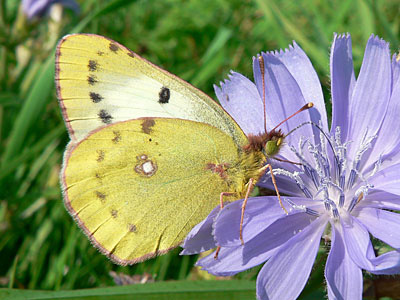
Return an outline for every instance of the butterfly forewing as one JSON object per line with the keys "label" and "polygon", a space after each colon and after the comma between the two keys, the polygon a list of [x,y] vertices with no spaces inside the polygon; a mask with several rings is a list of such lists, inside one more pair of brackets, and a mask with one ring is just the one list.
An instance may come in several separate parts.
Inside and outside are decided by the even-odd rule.
{"label": "butterfly forewing", "polygon": [[56,76],[57,92],[63,112],[63,116],[69,131],[72,141],[78,142],[94,129],[117,122],[144,117],[155,117],[178,118],[203,122],[214,126],[231,136],[238,146],[246,143],[245,136],[239,127],[223,109],[209,97],[189,84],[175,76],[155,66],[128,49],[118,43],[101,36],[86,34],[76,34],[64,37],[57,47],[56,60]]}

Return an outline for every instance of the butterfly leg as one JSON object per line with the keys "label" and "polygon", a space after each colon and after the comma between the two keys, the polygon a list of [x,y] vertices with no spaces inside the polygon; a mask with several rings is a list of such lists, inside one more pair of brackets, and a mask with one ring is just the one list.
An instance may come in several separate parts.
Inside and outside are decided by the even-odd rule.
{"label": "butterfly leg", "polygon": [[221,247],[222,246],[217,246],[217,248],[215,252],[214,259],[217,260],[218,259],[218,255],[220,251]]}
{"label": "butterfly leg", "polygon": [[[244,246],[243,234],[242,236],[243,226],[244,214],[245,208],[247,204],[248,198],[254,186],[254,179],[252,178],[251,177],[248,183],[248,187],[246,193],[245,198],[242,204],[241,215],[240,225],[239,234],[242,246],[243,244]],[[261,176],[263,175],[268,168],[268,165],[265,165],[260,171]]]}
{"label": "butterfly leg", "polygon": [[[220,210],[222,210],[224,206],[223,197],[226,196],[231,196],[235,194],[231,192],[222,192],[220,195]],[[217,246],[216,253],[215,251],[214,259],[218,259],[218,255],[221,248],[221,246]]]}
{"label": "butterfly leg", "polygon": [[[245,207],[246,207],[249,195],[252,190],[254,186],[254,181],[252,177],[249,181],[248,189],[247,189],[244,201],[243,201],[241,213],[240,228],[239,234],[242,246],[243,244],[244,246],[243,233],[243,227],[244,215]],[[268,169],[270,170],[272,182],[274,186],[280,205],[287,215],[289,213],[288,212],[283,205],[279,191],[277,187],[276,181],[271,164],[267,164],[263,169],[262,172],[264,172]]]}
{"label": "butterfly leg", "polygon": [[302,165],[302,163],[295,162],[288,160],[282,159],[275,157],[273,157],[273,159],[278,161],[292,164],[297,165]]}
{"label": "butterfly leg", "polygon": [[276,191],[279,202],[280,205],[286,214],[288,215],[288,212],[283,205],[279,191],[277,187],[275,176],[274,177],[273,170],[271,164],[268,164],[267,166],[270,170],[271,177],[273,185],[274,185],[275,191]]}
{"label": "butterfly leg", "polygon": [[245,208],[247,204],[248,198],[250,194],[250,193],[253,189],[254,185],[254,179],[252,178],[251,177],[248,183],[248,186],[244,200],[242,204],[241,215],[240,226],[239,237],[240,235],[241,244],[244,245],[243,234],[242,236],[243,226],[244,214]]}

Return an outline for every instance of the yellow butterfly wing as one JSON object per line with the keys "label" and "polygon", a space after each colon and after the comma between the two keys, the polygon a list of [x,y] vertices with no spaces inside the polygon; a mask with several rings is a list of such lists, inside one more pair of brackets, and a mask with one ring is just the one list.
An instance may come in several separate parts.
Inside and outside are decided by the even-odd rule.
{"label": "yellow butterfly wing", "polygon": [[143,118],[116,123],[94,131],[86,138],[77,144],[71,143],[65,154],[62,175],[62,183],[66,207],[96,247],[115,262],[123,265],[136,263],[163,253],[179,245],[191,228],[205,218],[218,203],[221,192],[243,192],[246,179],[239,163],[241,150],[235,143],[231,136],[213,126],[188,120],[161,118]]}
{"label": "yellow butterfly wing", "polygon": [[117,122],[144,117],[161,117],[186,119],[206,123],[218,128],[232,137],[236,144],[242,144],[245,138],[243,132],[228,114],[214,101],[206,95],[186,82],[152,64],[118,43],[101,36],[90,34],[73,34],[65,37],[59,42],[56,53],[56,78],[57,92],[64,118],[72,141],[80,141],[91,131],[102,126]]}

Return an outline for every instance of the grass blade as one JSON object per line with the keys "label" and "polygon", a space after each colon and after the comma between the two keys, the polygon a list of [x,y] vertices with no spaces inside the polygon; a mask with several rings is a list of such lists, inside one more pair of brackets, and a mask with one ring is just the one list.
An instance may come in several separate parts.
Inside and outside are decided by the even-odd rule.
{"label": "grass blade", "polygon": [[55,292],[53,291],[17,290],[11,289],[0,289],[0,298],[3,299],[64,299],[113,299],[118,300],[122,299],[161,300],[167,300],[171,299],[180,300],[227,299],[236,300],[255,299],[255,281],[250,281],[227,280],[225,281],[190,281],[162,282],[105,288]]}

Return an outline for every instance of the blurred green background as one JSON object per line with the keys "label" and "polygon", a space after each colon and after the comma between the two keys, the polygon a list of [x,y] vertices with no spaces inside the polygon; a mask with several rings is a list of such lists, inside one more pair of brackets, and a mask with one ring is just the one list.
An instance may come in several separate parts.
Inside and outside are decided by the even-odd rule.
{"label": "blurred green background", "polygon": [[[391,43],[391,50],[397,53],[400,39],[400,8],[398,0],[383,1],[375,0],[348,0],[326,1],[316,0],[292,1],[255,0],[251,1],[227,0],[104,1],[94,0],[79,1],[80,14],[54,5],[46,15],[28,21],[17,0],[0,0],[0,258],[0,286],[25,289],[64,290],[117,285],[114,279],[129,281],[151,281],[220,279],[207,275],[193,267],[196,257],[178,256],[179,249],[161,257],[130,267],[117,267],[92,247],[87,239],[64,209],[58,179],[63,152],[68,139],[55,94],[54,75],[54,50],[57,40],[67,33],[76,32],[96,33],[114,39],[154,63],[188,81],[216,99],[212,85],[226,78],[230,70],[238,71],[252,79],[252,57],[259,52],[285,48],[294,40],[305,50],[317,71],[324,89],[328,109],[330,108],[329,55],[333,32],[352,34],[355,69],[358,73],[367,39],[373,32]],[[302,295],[302,299],[319,299],[325,296],[323,271],[326,254],[322,246],[311,277]],[[366,299],[376,299],[382,296],[392,296],[391,292],[381,293],[390,280],[366,274],[364,285]],[[255,280],[258,268],[235,276],[235,280]],[[391,276],[392,284],[399,284],[399,280]]]}

